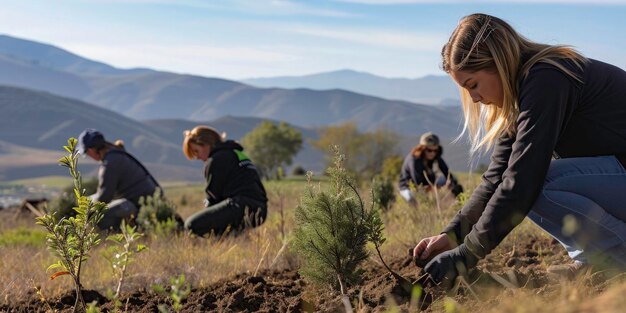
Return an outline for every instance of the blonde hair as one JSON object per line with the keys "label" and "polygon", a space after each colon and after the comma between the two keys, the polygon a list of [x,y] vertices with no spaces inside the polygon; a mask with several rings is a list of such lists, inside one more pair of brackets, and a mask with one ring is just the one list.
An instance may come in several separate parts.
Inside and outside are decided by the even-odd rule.
{"label": "blonde hair", "polygon": [[201,126],[197,126],[191,130],[186,130],[183,132],[184,138],[182,149],[186,157],[190,160],[194,159],[194,155],[189,144],[194,143],[203,146],[208,146],[213,147],[217,143],[225,142],[226,134],[224,132],[220,134],[214,128],[207,126],[199,125]]}
{"label": "blonde hair", "polygon": [[473,14],[462,18],[446,44],[442,47],[442,67],[445,72],[458,71],[464,71],[475,72],[481,70],[487,70],[497,73],[502,83],[503,91],[503,102],[501,107],[495,106],[484,106],[474,103],[468,91],[460,87],[461,98],[465,120],[463,130],[459,138],[469,130],[472,154],[482,148],[486,151],[494,145],[496,139],[505,134],[513,136],[516,131],[516,120],[519,114],[518,95],[519,97],[518,83],[527,76],[531,67],[540,62],[551,64],[566,74],[581,82],[581,79],[557,61],[561,59],[569,59],[580,69],[588,60],[569,46],[535,43],[518,34],[509,24],[499,18],[484,14]]}

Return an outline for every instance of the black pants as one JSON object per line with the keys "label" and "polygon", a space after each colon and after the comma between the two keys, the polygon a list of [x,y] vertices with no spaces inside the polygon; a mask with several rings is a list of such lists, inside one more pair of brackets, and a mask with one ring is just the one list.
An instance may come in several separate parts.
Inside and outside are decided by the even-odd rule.
{"label": "black pants", "polygon": [[267,208],[265,204],[229,198],[202,210],[194,214],[187,219],[185,223],[185,228],[198,236],[202,236],[208,233],[212,233],[215,235],[222,235],[226,230],[238,232],[248,227],[255,227],[261,225],[266,218],[267,212]]}

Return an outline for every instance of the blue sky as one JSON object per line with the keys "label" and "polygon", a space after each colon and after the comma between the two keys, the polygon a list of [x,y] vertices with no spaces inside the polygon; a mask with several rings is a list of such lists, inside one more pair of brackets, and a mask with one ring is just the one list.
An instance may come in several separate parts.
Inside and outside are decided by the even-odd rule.
{"label": "blue sky", "polygon": [[439,52],[460,18],[471,13],[480,12],[492,14],[508,21],[521,33],[532,40],[554,44],[571,44],[588,56],[626,68],[626,0],[472,1],[440,0],[317,0],[313,1],[279,0],[124,0],[22,0],[4,2],[0,15],[0,33],[54,44],[86,57],[124,68],[145,67],[168,71],[234,79],[287,75],[300,75],[348,68],[388,77],[420,77],[433,74],[441,76]]}

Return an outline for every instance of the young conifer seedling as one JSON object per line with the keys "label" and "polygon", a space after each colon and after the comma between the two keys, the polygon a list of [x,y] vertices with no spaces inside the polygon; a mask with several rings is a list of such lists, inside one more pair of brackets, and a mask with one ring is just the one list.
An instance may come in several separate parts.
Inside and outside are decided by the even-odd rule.
{"label": "young conifer seedling", "polygon": [[96,229],[97,225],[107,208],[106,204],[101,202],[93,203],[90,198],[86,196],[82,184],[81,176],[77,168],[78,153],[76,149],[77,140],[71,137],[64,148],[69,153],[59,160],[60,165],[68,168],[74,182],[74,191],[78,206],[74,207],[77,216],[66,218],[60,218],[54,214],[48,214],[37,218],[37,224],[43,226],[48,232],[46,242],[53,255],[58,258],[58,262],[49,266],[47,270],[56,270],[51,279],[64,275],[70,275],[73,280],[76,293],[76,300],[73,309],[76,313],[80,309],[85,312],[86,306],[82,296],[81,275],[83,264],[88,260],[90,250],[101,242]]}
{"label": "young conifer seedling", "polygon": [[334,146],[335,156],[335,166],[329,169],[330,183],[327,191],[316,190],[310,182],[311,173],[309,173],[309,185],[303,196],[301,204],[296,208],[295,220],[297,225],[294,234],[293,248],[302,257],[303,265],[300,270],[303,276],[314,283],[323,285],[328,284],[339,290],[344,296],[346,292],[346,284],[353,284],[359,281],[362,270],[358,269],[358,265],[370,256],[365,246],[370,238],[370,233],[375,227],[371,224],[374,220],[373,214],[377,213],[373,210],[366,211],[359,195],[342,164],[345,157],[340,154],[338,148]]}

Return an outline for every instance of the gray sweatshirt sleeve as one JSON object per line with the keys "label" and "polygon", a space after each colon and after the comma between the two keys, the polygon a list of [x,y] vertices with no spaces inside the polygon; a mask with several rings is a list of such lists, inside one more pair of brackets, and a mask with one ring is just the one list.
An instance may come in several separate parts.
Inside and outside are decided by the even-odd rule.
{"label": "gray sweatshirt sleeve", "polygon": [[98,175],[98,179],[99,183],[98,185],[97,192],[93,195],[91,197],[93,201],[99,201],[107,203],[114,199],[113,198],[117,189],[118,182],[122,174],[119,168],[115,167],[120,162],[114,162],[109,159],[105,159],[103,163],[100,166]]}
{"label": "gray sweatshirt sleeve", "polygon": [[[543,186],[544,180],[559,136],[571,114],[579,89],[568,76],[554,67],[541,66],[532,71],[520,87],[519,106],[519,113],[516,123],[517,130],[506,168],[501,177],[501,181],[496,187],[486,204],[483,213],[477,216],[477,210],[463,216],[470,223],[476,221],[470,232],[464,239],[466,246],[477,256],[482,258],[492,251],[514,227],[518,225],[529,212]],[[480,196],[473,197],[477,203],[483,203],[495,184],[491,184]],[[496,167],[500,167],[504,160],[496,160]]]}

